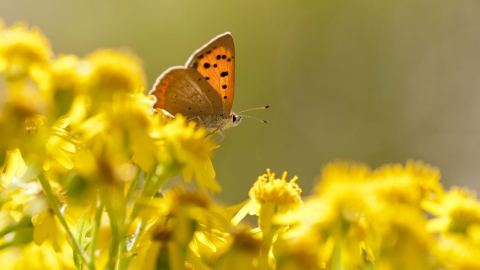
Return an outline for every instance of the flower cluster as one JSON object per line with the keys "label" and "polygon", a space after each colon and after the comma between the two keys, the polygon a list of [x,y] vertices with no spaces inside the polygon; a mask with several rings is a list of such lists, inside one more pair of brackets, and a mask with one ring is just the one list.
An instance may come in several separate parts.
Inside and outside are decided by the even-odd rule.
{"label": "flower cluster", "polygon": [[[447,192],[440,184],[440,175],[437,169],[418,161],[409,161],[404,165],[386,165],[375,170],[359,163],[340,161],[331,162],[325,166],[314,192],[304,199],[296,176],[288,181],[286,172],[279,178],[269,170],[254,183],[245,202],[229,207],[217,205],[209,194],[221,191],[211,159],[213,151],[218,146],[203,129],[179,114],[172,118],[151,109],[152,98],[143,94],[146,86],[144,72],[139,58],[126,50],[99,50],[83,58],[73,55],[54,55],[48,40],[39,30],[22,24],[7,27],[0,23],[0,257],[3,269],[221,269],[480,269],[480,204],[473,190],[454,188]],[[197,188],[194,192],[184,187],[164,188],[166,182],[180,174],[186,183],[194,179]],[[256,217],[258,226],[250,226],[246,216]]]}

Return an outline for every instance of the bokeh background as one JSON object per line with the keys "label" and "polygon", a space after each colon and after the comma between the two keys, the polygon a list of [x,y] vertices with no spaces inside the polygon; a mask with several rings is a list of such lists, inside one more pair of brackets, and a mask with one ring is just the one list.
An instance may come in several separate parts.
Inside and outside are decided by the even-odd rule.
{"label": "bokeh background", "polygon": [[322,165],[330,160],[338,158],[362,161],[373,167],[386,163],[403,162],[410,158],[420,159],[441,169],[443,185],[466,185],[480,191],[480,0],[362,0],[274,1],[252,0],[235,1],[215,0],[210,1],[46,0],[0,0],[0,16],[8,26],[19,20],[39,27],[49,39],[56,54],[71,53],[83,56],[99,48],[128,47],[143,59],[150,88],[157,76],[170,66],[183,65],[192,52],[220,33],[231,31],[236,45],[236,96],[234,106],[235,111],[270,104],[272,109],[250,113],[271,122],[266,125],[246,118],[239,127],[228,130],[213,160],[218,179],[225,191],[215,197],[229,205],[244,200],[253,181],[268,168],[280,175],[285,170],[292,176],[297,174],[305,195],[309,194]]}

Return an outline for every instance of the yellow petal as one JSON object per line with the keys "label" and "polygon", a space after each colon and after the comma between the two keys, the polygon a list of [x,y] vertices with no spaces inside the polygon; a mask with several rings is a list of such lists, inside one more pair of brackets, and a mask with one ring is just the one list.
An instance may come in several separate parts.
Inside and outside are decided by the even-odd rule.
{"label": "yellow petal", "polygon": [[56,145],[54,145],[49,142],[47,142],[45,146],[55,160],[56,160],[63,166],[68,169],[72,169],[74,166],[73,162],[70,158],[61,148]]}

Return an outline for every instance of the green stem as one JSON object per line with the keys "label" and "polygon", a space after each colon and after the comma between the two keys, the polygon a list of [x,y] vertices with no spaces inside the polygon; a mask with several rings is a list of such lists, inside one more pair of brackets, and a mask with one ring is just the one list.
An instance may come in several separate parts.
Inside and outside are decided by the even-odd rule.
{"label": "green stem", "polygon": [[126,222],[124,228],[124,234],[126,232],[139,213],[144,204],[145,199],[153,197],[155,194],[168,180],[179,172],[181,168],[181,166],[177,164],[174,164],[168,167],[160,165],[159,169],[155,172],[152,171],[148,173],[140,195],[141,200],[136,200],[131,213]]}
{"label": "green stem", "polygon": [[[145,222],[140,221],[137,228],[138,228],[136,231],[136,235],[130,249],[128,250],[127,250],[125,240],[125,245],[122,245],[125,250],[125,252],[128,252],[134,249],[137,245],[143,234],[143,232],[146,226],[145,227]],[[126,257],[120,259],[119,266],[117,270],[127,270],[129,265],[131,261],[135,256],[137,254],[132,254],[129,256],[124,256]]]}
{"label": "green stem", "polygon": [[115,207],[113,205],[111,201],[107,195],[103,193],[102,197],[102,201],[104,202],[107,213],[109,217],[111,230],[111,238],[109,254],[109,258],[105,269],[115,270],[116,262],[119,257],[120,233],[121,233],[119,227],[120,227],[118,223],[124,219],[116,215]]}
{"label": "green stem", "polygon": [[268,233],[263,235],[262,244],[260,251],[259,265],[258,269],[261,270],[268,270],[269,268],[268,266],[268,262],[270,250],[272,246],[274,237],[277,233],[279,226],[272,226]]}
{"label": "green stem", "polygon": [[1,230],[0,231],[0,237],[4,237],[7,234],[12,232],[23,228],[27,228],[32,226],[31,221],[31,217],[29,216],[24,216],[22,219],[17,222],[11,223],[9,223],[6,227]]}
{"label": "green stem", "polygon": [[96,249],[96,245],[98,238],[101,222],[101,215],[102,217],[104,207],[100,199],[97,199],[96,209],[93,226],[92,239],[90,246],[91,250],[90,251],[90,256],[91,260],[90,263],[90,269],[95,269],[95,259],[96,257],[95,253]]}
{"label": "green stem", "polygon": [[[142,189],[140,193],[140,199],[135,201],[133,208],[129,216],[126,220],[121,231],[121,235],[123,236],[123,240],[120,244],[120,252],[127,252],[126,244],[127,238],[126,236],[131,225],[138,215],[145,203],[145,199],[149,199],[153,197],[158,190],[173,176],[177,174],[180,171],[181,167],[179,164],[174,164],[170,166],[157,165],[152,171],[148,172]],[[120,260],[118,269],[127,269],[130,262],[133,257],[129,256],[121,259]],[[137,235],[136,242],[140,235]],[[132,246],[133,249],[135,247],[135,243]],[[130,189],[128,193],[126,194],[130,193]]]}
{"label": "green stem", "polygon": [[140,173],[140,168],[137,164],[137,171],[134,178],[133,179],[132,183],[130,183],[130,185],[128,188],[127,195],[125,196],[125,200],[127,203],[131,200],[133,195],[137,190],[138,184],[138,180]]}
{"label": "green stem", "polygon": [[50,206],[66,231],[70,241],[71,241],[74,252],[78,254],[82,259],[85,264],[89,266],[89,268],[93,270],[93,268],[90,268],[90,259],[84,252],[82,247],[75,237],[74,233],[70,229],[60,210],[60,208],[51,188],[50,184],[43,172],[38,175],[38,177]]}

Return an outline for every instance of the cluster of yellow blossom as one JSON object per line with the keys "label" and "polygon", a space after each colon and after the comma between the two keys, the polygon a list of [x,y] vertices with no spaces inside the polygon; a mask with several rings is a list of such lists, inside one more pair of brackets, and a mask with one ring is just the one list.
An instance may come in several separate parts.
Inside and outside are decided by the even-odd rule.
{"label": "cluster of yellow blossom", "polygon": [[[151,110],[152,98],[145,95],[145,77],[140,59],[126,50],[99,50],[83,58],[72,55],[54,56],[47,38],[37,29],[21,24],[8,27],[0,24],[0,258],[2,269],[173,269],[426,269],[480,269],[480,205],[473,191],[456,188],[446,192],[439,182],[440,174],[436,169],[422,163],[410,161],[405,165],[387,165],[373,170],[362,164],[338,161],[326,165],[315,191],[302,200],[296,176],[288,182],[286,172],[279,179],[269,170],[255,182],[245,203],[224,208],[213,202],[208,194],[221,191],[211,160],[212,152],[218,146],[205,131],[180,115],[170,118]],[[168,180],[180,174],[187,183],[194,179],[198,191],[190,191],[183,187],[162,189]],[[257,216],[258,228],[249,227],[243,220],[248,215]]]}

